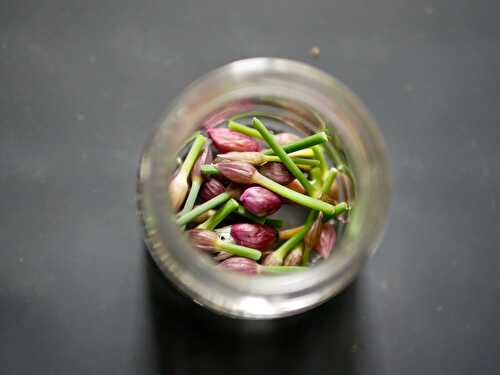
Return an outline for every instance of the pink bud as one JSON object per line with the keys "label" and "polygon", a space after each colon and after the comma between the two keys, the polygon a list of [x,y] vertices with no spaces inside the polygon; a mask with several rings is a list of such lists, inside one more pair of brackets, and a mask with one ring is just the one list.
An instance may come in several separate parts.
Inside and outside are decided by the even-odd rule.
{"label": "pink bud", "polygon": [[251,184],[254,175],[256,171],[255,167],[250,164],[245,162],[234,161],[232,162],[222,162],[217,164],[217,167],[222,175],[226,177],[232,181],[243,184]]}
{"label": "pink bud", "polygon": [[212,128],[207,130],[208,135],[212,139],[215,146],[219,151],[225,153],[233,151],[260,151],[260,146],[257,141],[252,138],[240,133],[231,130],[226,128]]}
{"label": "pink bud", "polygon": [[201,188],[199,194],[202,200],[206,201],[211,199],[221,194],[225,191],[225,187],[224,186],[221,182],[214,178],[210,178],[203,183]]}
{"label": "pink bud", "polygon": [[288,266],[296,266],[301,264],[303,252],[302,247],[300,244],[299,246],[293,249],[286,257],[284,261],[283,265]]}
{"label": "pink bud", "polygon": [[256,274],[258,271],[259,265],[254,261],[250,259],[242,257],[231,257],[221,262],[219,266],[234,271],[249,274]]}
{"label": "pink bud", "polygon": [[341,190],[344,196],[343,195],[344,200],[348,200],[352,199],[353,189],[352,183],[350,178],[346,173],[339,172],[336,177],[328,193],[328,197],[335,202],[339,202],[341,199]]}
{"label": "pink bud", "polygon": [[281,266],[283,263],[283,259],[280,257],[276,256],[276,252],[271,252],[271,253],[264,257],[262,263],[265,266]]}
{"label": "pink bud", "polygon": [[311,249],[315,247],[320,240],[320,238],[322,231],[322,222],[323,214],[324,213],[320,212],[317,217],[316,219],[304,237],[304,243],[306,247],[307,248]]}
{"label": "pink bud", "polygon": [[263,175],[276,182],[283,185],[286,185],[292,182],[295,178],[282,163],[278,162],[269,162],[259,168],[259,172]]}
{"label": "pink bud", "polygon": [[324,258],[328,258],[331,252],[335,245],[336,241],[336,234],[335,229],[333,223],[330,222],[323,224],[319,242],[315,245],[314,249],[320,256]]}
{"label": "pink bud", "polygon": [[306,193],[305,192],[305,190],[301,183],[296,179],[294,179],[291,183],[287,184],[287,187],[293,190],[302,194]]}
{"label": "pink bud", "polygon": [[213,158],[212,151],[209,145],[205,143],[204,149],[200,156],[198,158],[192,169],[191,174],[191,178],[196,178],[201,176],[201,172],[200,170],[202,165],[211,163]]}
{"label": "pink bud", "polygon": [[196,247],[202,250],[209,251],[215,251],[214,247],[218,237],[216,233],[209,230],[195,229],[187,231],[189,237]]}
{"label": "pink bud", "polygon": [[253,165],[261,165],[266,162],[266,158],[261,152],[251,152],[231,152],[217,155],[216,161],[217,163],[225,161],[242,161],[247,162]]}
{"label": "pink bud", "polygon": [[281,198],[272,192],[262,187],[258,186],[254,186],[246,189],[241,196],[240,200],[246,209],[250,212],[257,216],[266,216],[271,215],[277,211],[278,211],[282,204]]}
{"label": "pink bud", "polygon": [[275,138],[278,143],[283,145],[297,141],[301,138],[295,134],[283,132],[285,133],[282,133],[275,135]]}
{"label": "pink bud", "polygon": [[260,250],[266,250],[277,240],[277,231],[272,227],[267,225],[251,223],[239,223],[231,226],[231,235],[236,244],[249,247]]}

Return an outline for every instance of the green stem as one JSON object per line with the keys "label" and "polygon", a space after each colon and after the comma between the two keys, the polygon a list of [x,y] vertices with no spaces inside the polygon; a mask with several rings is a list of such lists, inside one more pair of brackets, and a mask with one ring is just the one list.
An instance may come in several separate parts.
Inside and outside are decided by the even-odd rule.
{"label": "green stem", "polygon": [[324,156],[322,147],[317,145],[312,147],[315,157],[319,162],[319,165],[321,170],[322,178],[324,178],[324,177],[328,171],[328,166]]}
{"label": "green stem", "polygon": [[303,252],[302,260],[301,264],[303,267],[307,267],[309,265],[309,261],[311,250],[311,248],[307,246],[305,246]]}
{"label": "green stem", "polygon": [[220,173],[220,172],[216,166],[209,164],[203,164],[200,169],[202,174],[207,175],[216,175]]}
{"label": "green stem", "polygon": [[277,194],[303,206],[316,210],[322,211],[326,214],[335,214],[335,207],[332,205],[322,201],[297,192],[284,186],[279,184],[257,172],[253,175],[253,180],[252,182],[260,185],[272,191]]}
{"label": "green stem", "polygon": [[[287,153],[290,153],[324,143],[328,140],[327,136],[325,132],[320,132],[313,135],[303,138],[299,140],[282,146],[283,150]],[[273,149],[263,150],[262,152],[267,155],[272,155],[275,153]]]}
{"label": "green stem", "polygon": [[281,264],[282,263],[287,254],[300,243],[303,239],[305,235],[310,228],[314,222],[317,216],[317,211],[311,210],[308,215],[305,223],[302,229],[297,233],[285,242],[272,253],[272,256],[279,260]]}
{"label": "green stem", "polygon": [[333,213],[325,214],[323,218],[323,222],[327,222],[331,219],[338,215],[347,211],[351,208],[349,206],[345,201],[334,206],[335,209]]}
{"label": "green stem", "polygon": [[256,130],[244,125],[231,120],[230,120],[228,124],[228,128],[232,130],[246,135],[254,138],[263,139],[259,132]]}
{"label": "green stem", "polygon": [[191,188],[190,190],[184,206],[182,210],[179,214],[182,215],[187,212],[191,210],[194,206],[196,200],[202,183],[202,179],[200,178],[193,178],[192,181]]}
{"label": "green stem", "polygon": [[338,172],[336,168],[331,168],[328,172],[328,174],[327,174],[322,187],[322,194],[327,194],[330,190],[333,183],[337,175],[337,171]]}
{"label": "green stem", "polygon": [[236,209],[236,213],[241,216],[257,223],[262,224],[266,221],[266,218],[264,217],[259,217],[247,211],[243,206],[238,204],[238,208]]}
{"label": "green stem", "polygon": [[310,148],[306,148],[304,149],[288,153],[290,157],[294,158],[296,157],[311,158],[315,158],[313,150]]}
{"label": "green stem", "polygon": [[260,266],[259,269],[259,273],[271,273],[275,274],[280,273],[285,273],[292,272],[303,271],[307,270],[307,267],[295,266]]}
{"label": "green stem", "polygon": [[320,199],[320,193],[321,189],[323,185],[321,169],[318,167],[314,167],[310,172],[310,176],[314,179],[310,182],[312,183],[314,187],[316,192],[320,192],[315,197]]}
{"label": "green stem", "polygon": [[179,174],[185,175],[187,177],[191,171],[191,170],[199,155],[207,139],[202,135],[198,133],[195,138],[190,150],[183,163],[180,169]]}
{"label": "green stem", "polygon": [[239,207],[238,201],[231,199],[223,205],[215,214],[203,223],[197,226],[197,229],[201,229],[214,230],[220,222],[221,222],[234,211]]}
{"label": "green stem", "polygon": [[228,192],[224,192],[198,206],[192,210],[188,212],[177,218],[176,223],[181,226],[185,225],[193,220],[198,216],[208,210],[218,206],[231,198],[231,196]]}
{"label": "green stem", "polygon": [[273,136],[261,121],[254,117],[253,120],[253,125],[259,132],[274,152],[281,160],[285,165],[292,175],[296,177],[298,181],[302,184],[308,194],[312,195],[314,192],[314,187],[310,183],[302,172],[295,164],[292,160],[278,143]]}
{"label": "green stem", "polygon": [[228,252],[234,255],[240,256],[248,258],[255,260],[259,260],[263,254],[259,251],[248,247],[238,245],[231,243],[221,241],[219,238],[216,242],[214,247],[218,250]]}
{"label": "green stem", "polygon": [[[302,165],[319,166],[321,163],[317,160],[298,157],[293,157],[289,158],[293,161],[293,163]],[[265,155],[265,156],[264,160],[268,162],[280,162],[282,161],[279,156],[271,155]]]}

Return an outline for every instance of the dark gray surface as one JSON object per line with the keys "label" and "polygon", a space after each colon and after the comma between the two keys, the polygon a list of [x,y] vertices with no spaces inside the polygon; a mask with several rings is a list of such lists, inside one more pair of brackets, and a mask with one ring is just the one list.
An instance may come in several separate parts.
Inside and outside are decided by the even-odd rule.
{"label": "dark gray surface", "polygon": [[[1,1],[0,6],[0,208],[2,251],[0,266],[0,374],[136,374],[236,373],[345,374],[499,374],[500,322],[499,192],[500,43],[499,2],[487,1],[375,1],[267,2],[254,0],[245,2],[41,1]],[[356,91],[373,111],[386,138],[393,159],[394,195],[391,218],[383,245],[353,287],[334,300],[301,317],[270,323],[253,324],[216,318],[174,294],[144,254],[135,215],[135,174],[141,147],[167,102],[192,80],[211,69],[235,59],[255,56],[278,56],[306,61],[335,75]],[[320,59],[312,59],[307,53],[314,44],[321,47]]]}

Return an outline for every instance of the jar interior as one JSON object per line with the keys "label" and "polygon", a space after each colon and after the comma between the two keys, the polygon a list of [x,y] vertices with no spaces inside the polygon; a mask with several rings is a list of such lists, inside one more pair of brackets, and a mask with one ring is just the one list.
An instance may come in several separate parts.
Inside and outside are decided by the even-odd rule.
{"label": "jar interior", "polygon": [[[200,122],[199,130],[203,131],[215,127],[227,127],[228,121],[236,121],[241,124],[251,127],[252,120],[255,116],[265,123],[266,127],[275,134],[286,132],[305,137],[323,131],[327,133],[329,141],[324,145],[325,158],[329,167],[334,167],[348,172],[351,179],[352,175],[348,157],[343,147],[340,137],[334,132],[335,126],[329,126],[324,116],[301,102],[273,97],[253,97],[243,100],[233,101],[211,112]],[[304,224],[308,210],[295,204],[285,204],[274,214],[269,218],[283,220],[283,229],[293,228]],[[341,220],[333,220],[336,236],[335,246],[341,246],[343,236],[348,225],[348,211],[341,216]],[[345,184],[339,183],[338,188],[339,202],[348,202],[354,205],[355,189],[349,189]],[[178,166],[189,151],[191,142],[185,142],[185,144],[177,154],[176,162]],[[311,267],[328,260],[320,257],[314,250],[311,254]],[[214,258],[194,248],[192,249],[199,255],[209,259]],[[248,277],[265,277],[265,274],[248,275]],[[219,267],[220,272],[232,272]],[[214,266],[218,265],[215,261],[207,263]],[[284,274],[277,274],[272,277],[280,277]]]}

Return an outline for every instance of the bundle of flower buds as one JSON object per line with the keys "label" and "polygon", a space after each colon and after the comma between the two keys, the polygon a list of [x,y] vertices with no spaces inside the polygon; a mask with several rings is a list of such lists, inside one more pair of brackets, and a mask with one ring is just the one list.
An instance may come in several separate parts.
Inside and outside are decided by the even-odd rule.
{"label": "bundle of flower buds", "polygon": [[[323,145],[328,139],[325,133],[321,132],[302,138],[295,134],[284,132],[274,134],[255,116],[250,127],[230,120],[225,126],[207,128],[206,134],[197,133],[170,184],[169,192],[172,205],[176,212],[176,223],[187,232],[188,237],[199,250],[210,255],[219,267],[247,274],[273,274],[286,272],[301,271],[318,260],[328,258],[336,242],[337,233],[336,228],[338,216],[342,215],[342,223],[346,222],[352,199],[352,182],[345,166],[330,167],[326,159]],[[271,217],[285,204],[290,204],[297,210],[307,210],[307,217],[303,225],[291,228],[283,228],[283,220]]]}

